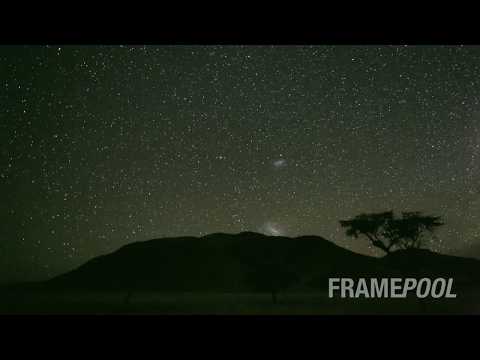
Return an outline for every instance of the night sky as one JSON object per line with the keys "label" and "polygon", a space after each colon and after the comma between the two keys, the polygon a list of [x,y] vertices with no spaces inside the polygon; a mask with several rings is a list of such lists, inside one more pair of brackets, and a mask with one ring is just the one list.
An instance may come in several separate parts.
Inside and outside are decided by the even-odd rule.
{"label": "night sky", "polygon": [[480,47],[401,46],[1,46],[0,51],[0,182],[1,186],[0,281],[44,279],[77,266],[91,258],[112,251],[130,242],[167,236],[200,235],[216,232],[236,233],[249,230],[274,235],[320,235],[354,251],[377,256],[366,241],[347,238],[337,220],[372,211],[420,211],[444,217],[446,224],[439,234],[441,242],[431,248],[440,252],[480,257]]}

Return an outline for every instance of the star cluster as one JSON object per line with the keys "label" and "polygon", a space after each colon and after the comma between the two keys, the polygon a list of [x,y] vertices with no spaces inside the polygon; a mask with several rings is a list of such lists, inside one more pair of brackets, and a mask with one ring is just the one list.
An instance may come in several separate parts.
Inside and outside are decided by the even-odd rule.
{"label": "star cluster", "polygon": [[447,253],[465,253],[480,257],[480,94],[480,47],[458,46],[3,46],[0,50],[0,67],[1,207],[0,281],[47,278],[131,242],[164,236],[201,235],[214,232],[262,231],[274,235],[320,235],[354,251],[375,255],[366,242],[346,238],[337,221],[365,211],[423,211],[444,217],[446,224],[434,249]]}

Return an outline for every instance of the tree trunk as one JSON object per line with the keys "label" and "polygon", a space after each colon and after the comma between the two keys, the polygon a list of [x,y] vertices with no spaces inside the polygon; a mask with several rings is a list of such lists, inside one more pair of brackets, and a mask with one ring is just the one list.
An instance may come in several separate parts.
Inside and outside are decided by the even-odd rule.
{"label": "tree trunk", "polygon": [[272,296],[272,300],[273,304],[277,304],[277,293],[274,291],[272,291],[271,296]]}
{"label": "tree trunk", "polygon": [[124,300],[124,304],[128,306],[129,304],[130,306],[130,302],[133,294],[133,290],[129,290],[127,293],[127,294]]}
{"label": "tree trunk", "polygon": [[374,246],[382,250],[387,254],[391,253],[390,252],[390,248],[387,247],[382,241],[378,240],[372,240],[371,242],[373,246]]}

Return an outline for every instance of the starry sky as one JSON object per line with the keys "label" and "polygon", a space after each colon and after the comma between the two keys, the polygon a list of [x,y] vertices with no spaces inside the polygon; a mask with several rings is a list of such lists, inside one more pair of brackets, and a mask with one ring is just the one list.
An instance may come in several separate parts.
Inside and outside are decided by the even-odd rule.
{"label": "starry sky", "polygon": [[273,235],[320,235],[344,247],[364,254],[379,255],[364,241],[347,238],[337,221],[369,211],[419,211],[442,216],[446,223],[432,249],[446,253],[480,257],[480,46],[143,46],[1,46],[0,51],[0,182],[1,188],[0,281],[45,279],[73,268],[94,257],[112,251],[131,242],[167,236],[202,235],[215,232],[257,231]]}

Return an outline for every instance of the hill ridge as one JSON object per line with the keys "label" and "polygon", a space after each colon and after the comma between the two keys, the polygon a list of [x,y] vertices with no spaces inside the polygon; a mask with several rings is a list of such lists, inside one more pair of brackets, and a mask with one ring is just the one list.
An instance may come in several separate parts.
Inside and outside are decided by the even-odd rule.
{"label": "hill ridge", "polygon": [[127,244],[112,252],[92,259],[77,268],[48,280],[45,284],[49,287],[58,288],[90,288],[113,289],[138,288],[167,291],[252,291],[249,279],[252,273],[259,277],[275,265],[275,271],[286,269],[296,274],[300,280],[292,287],[313,288],[325,288],[328,277],[362,277],[440,275],[458,274],[460,279],[480,281],[480,260],[451,256],[424,250],[419,250],[415,252],[399,251],[380,258],[356,253],[320,236],[314,235],[305,235],[293,237],[283,236],[271,236],[253,232],[241,232],[239,233],[213,233],[197,237],[191,236],[166,237],[133,242]]}

